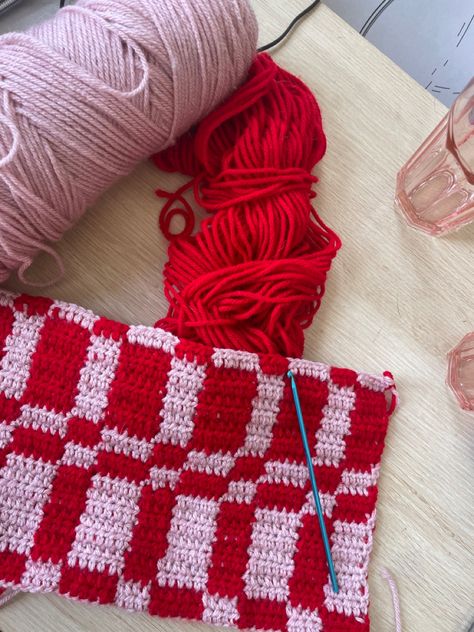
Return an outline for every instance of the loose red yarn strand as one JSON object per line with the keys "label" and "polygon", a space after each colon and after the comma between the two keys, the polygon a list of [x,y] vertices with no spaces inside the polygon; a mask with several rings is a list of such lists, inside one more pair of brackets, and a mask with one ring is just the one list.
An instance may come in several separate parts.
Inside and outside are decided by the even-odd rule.
{"label": "loose red yarn strand", "polygon": [[[254,62],[247,81],[232,97],[204,119],[195,130],[182,137],[176,145],[153,157],[157,166],[168,171],[182,171],[194,179],[173,194],[157,191],[157,195],[168,198],[160,214],[160,228],[170,241],[169,258],[164,270],[164,291],[169,304],[167,316],[156,324],[182,337],[214,346],[295,356],[302,356],[304,341],[303,329],[310,325],[321,303],[327,274],[340,243],[338,236],[322,222],[311,203],[315,195],[310,186],[317,181],[310,171],[325,153],[326,143],[318,104],[309,89],[297,78],[280,68],[266,55],[259,55]],[[200,230],[193,236],[194,217],[191,207],[182,195],[191,187],[196,204],[212,214],[201,222]],[[185,218],[185,229],[178,235],[172,235],[170,228],[171,218],[179,213]]]}

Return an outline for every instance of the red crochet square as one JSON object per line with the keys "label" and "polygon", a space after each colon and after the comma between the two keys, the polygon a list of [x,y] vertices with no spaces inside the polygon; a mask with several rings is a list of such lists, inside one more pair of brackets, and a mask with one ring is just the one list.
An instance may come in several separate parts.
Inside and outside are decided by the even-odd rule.
{"label": "red crochet square", "polygon": [[[25,296],[17,297],[2,291],[0,295],[0,589],[11,586],[27,591],[54,591],[68,596],[168,616],[200,619],[211,624],[293,632],[354,630],[365,632],[369,629],[367,571],[375,521],[376,486],[388,419],[386,392],[394,389],[392,379],[307,361],[203,347],[156,328],[124,325],[100,318],[78,306]],[[291,368],[298,387],[340,590],[332,592],[287,373]]]}

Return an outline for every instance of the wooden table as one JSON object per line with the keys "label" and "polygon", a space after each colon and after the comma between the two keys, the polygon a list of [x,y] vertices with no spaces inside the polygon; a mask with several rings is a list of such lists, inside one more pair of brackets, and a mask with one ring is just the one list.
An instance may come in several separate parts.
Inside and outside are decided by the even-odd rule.
{"label": "wooden table", "polygon": [[[379,514],[370,574],[373,632],[394,630],[388,586],[378,575],[382,565],[391,569],[399,583],[405,632],[463,632],[474,618],[474,521],[473,504],[474,418],[460,411],[445,386],[446,352],[474,327],[473,262],[474,224],[446,238],[435,240],[409,229],[392,208],[396,172],[443,115],[445,108],[323,5],[296,29],[284,45],[272,53],[278,62],[301,77],[315,91],[322,109],[330,148],[318,169],[318,205],[324,219],[343,237],[343,247],[331,271],[324,303],[307,337],[305,357],[376,372],[389,367],[397,378],[402,403],[389,430],[380,483]],[[118,320],[151,324],[166,310],[161,287],[161,272],[167,244],[155,228],[160,205],[153,193],[156,187],[171,188],[182,179],[163,175],[149,164],[142,164],[127,178],[115,185],[58,246],[67,268],[66,278],[49,290],[51,296],[78,303]],[[111,607],[88,606],[53,596],[22,595],[0,610],[1,632],[94,632],[206,630],[207,626],[128,614]],[[255,0],[263,43],[280,33],[306,0]],[[51,262],[41,258],[34,267],[37,278],[53,271]]]}

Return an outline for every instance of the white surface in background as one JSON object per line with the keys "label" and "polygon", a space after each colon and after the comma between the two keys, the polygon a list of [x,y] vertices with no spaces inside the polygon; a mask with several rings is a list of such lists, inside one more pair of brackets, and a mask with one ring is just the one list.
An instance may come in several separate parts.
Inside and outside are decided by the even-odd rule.
{"label": "white surface in background", "polygon": [[366,38],[449,107],[456,95],[463,88],[474,74],[474,0],[325,0],[326,4],[360,32],[375,9],[380,8],[381,12],[367,33]]}
{"label": "white surface in background", "polygon": [[[325,0],[326,4],[360,32],[374,11],[381,12],[367,32],[367,39],[394,61],[417,81],[424,86],[449,107],[457,94],[474,74],[474,0]],[[0,34],[13,30],[21,30],[53,14],[59,6],[59,0],[22,0],[19,5],[0,17]],[[299,1],[295,3],[295,16],[301,9],[303,4]],[[292,37],[298,36],[296,31]]]}

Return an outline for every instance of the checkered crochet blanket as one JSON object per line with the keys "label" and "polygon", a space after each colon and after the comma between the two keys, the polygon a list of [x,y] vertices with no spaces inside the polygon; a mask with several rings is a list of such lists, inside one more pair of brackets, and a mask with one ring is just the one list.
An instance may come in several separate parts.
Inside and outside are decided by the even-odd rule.
{"label": "checkered crochet blanket", "polygon": [[[53,591],[71,597],[169,617],[185,617],[223,626],[306,632],[365,631],[369,630],[367,570],[375,520],[376,486],[388,418],[386,392],[394,387],[390,376],[375,376],[310,361],[211,348],[180,340],[162,329],[118,324],[74,305],[0,291],[0,586],[30,591]],[[340,588],[338,595],[332,591],[309,483],[287,371],[289,367],[296,376]]]}

